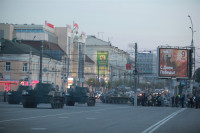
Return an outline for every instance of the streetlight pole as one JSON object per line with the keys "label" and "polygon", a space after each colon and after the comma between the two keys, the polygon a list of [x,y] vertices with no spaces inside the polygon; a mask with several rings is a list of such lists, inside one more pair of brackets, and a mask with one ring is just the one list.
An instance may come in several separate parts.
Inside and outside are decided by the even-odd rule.
{"label": "streetlight pole", "polygon": [[134,85],[135,90],[134,88],[135,92],[134,101],[134,106],[137,106],[137,43],[135,43],[135,64],[134,77],[134,83],[135,87]]}
{"label": "streetlight pole", "polygon": [[[191,82],[194,82],[195,76],[195,49],[193,40],[194,32],[195,32],[193,28],[193,23],[190,15],[188,15],[189,18],[191,22],[191,27],[188,27],[191,29],[192,33],[192,38],[191,45],[192,59],[192,64],[194,68],[194,79],[193,77],[190,84],[191,93],[193,88],[193,83]],[[192,70],[193,68],[191,68],[191,72]]]}
{"label": "streetlight pole", "polygon": [[41,41],[41,45],[40,56],[40,65],[39,78],[39,83],[42,83],[42,65],[43,61],[42,63],[43,55],[43,41]]}

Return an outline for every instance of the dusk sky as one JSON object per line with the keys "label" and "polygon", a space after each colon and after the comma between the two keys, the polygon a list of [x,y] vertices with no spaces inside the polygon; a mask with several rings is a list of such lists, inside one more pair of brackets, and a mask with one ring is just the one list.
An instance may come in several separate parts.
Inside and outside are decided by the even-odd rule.
{"label": "dusk sky", "polygon": [[128,48],[128,44],[137,42],[139,49],[154,50],[160,45],[181,46],[186,46],[190,45],[192,32],[189,28],[191,24],[190,20],[187,15],[190,15],[193,22],[195,32],[194,37],[194,45],[198,48],[200,48],[200,0],[0,0],[0,23],[19,24],[44,24],[45,20],[57,27],[65,27],[67,24],[72,25],[74,20],[79,26],[79,31],[84,32],[88,35],[94,35],[98,38],[98,32],[104,32],[99,34],[99,38],[108,41],[108,37],[114,47],[115,46],[126,51]]}

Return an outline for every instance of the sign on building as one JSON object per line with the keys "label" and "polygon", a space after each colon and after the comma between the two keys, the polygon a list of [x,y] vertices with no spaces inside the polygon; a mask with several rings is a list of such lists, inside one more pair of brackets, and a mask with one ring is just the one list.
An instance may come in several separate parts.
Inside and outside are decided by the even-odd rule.
{"label": "sign on building", "polygon": [[109,55],[108,51],[97,51],[97,75],[99,72],[99,75],[107,75],[108,73],[108,55]]}
{"label": "sign on building", "polygon": [[131,64],[126,64],[126,70],[131,70]]}

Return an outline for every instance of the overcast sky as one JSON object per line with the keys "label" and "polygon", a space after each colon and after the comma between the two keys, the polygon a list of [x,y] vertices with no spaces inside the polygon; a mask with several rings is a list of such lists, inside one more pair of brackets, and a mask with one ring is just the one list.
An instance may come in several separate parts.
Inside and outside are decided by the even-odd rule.
{"label": "overcast sky", "polygon": [[189,14],[193,21],[194,28],[197,32],[194,35],[194,45],[200,49],[200,0],[0,0],[0,23],[27,24],[44,24],[45,20],[57,27],[63,27],[67,24],[73,25],[74,20],[79,26],[79,31],[84,32],[88,35],[93,35],[98,36],[98,32],[102,32],[99,37],[100,38],[106,41],[110,40],[113,45],[126,51],[128,44],[137,42],[139,49],[155,50],[159,45],[184,46],[190,45],[191,41],[191,30],[188,28],[192,25],[188,16]]}

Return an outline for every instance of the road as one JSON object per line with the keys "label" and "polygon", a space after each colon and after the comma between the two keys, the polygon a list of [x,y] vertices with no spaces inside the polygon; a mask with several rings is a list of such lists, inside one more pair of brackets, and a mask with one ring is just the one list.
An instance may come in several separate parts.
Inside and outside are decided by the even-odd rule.
{"label": "road", "polygon": [[200,109],[179,108],[163,107],[141,107],[143,106],[134,107],[130,104],[104,104],[100,102],[96,103],[96,107],[87,107],[86,104],[76,104],[72,107],[70,106],[66,106],[62,109],[51,109],[50,104],[39,104],[37,108],[23,108],[22,105],[10,105],[6,103],[0,102],[0,133],[66,133],[149,133],[153,132],[158,133],[200,133]]}

